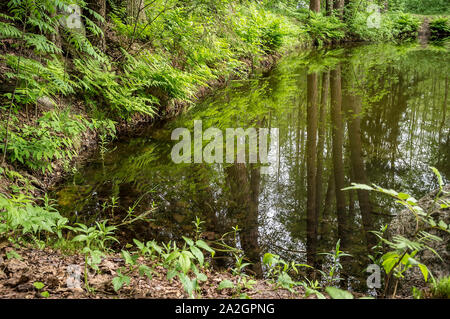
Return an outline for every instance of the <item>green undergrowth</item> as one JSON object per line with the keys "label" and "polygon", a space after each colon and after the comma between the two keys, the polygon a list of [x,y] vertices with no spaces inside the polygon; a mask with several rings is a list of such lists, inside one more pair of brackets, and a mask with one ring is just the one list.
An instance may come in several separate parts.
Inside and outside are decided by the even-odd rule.
{"label": "green undergrowth", "polygon": [[[290,1],[201,1],[157,0],[146,3],[139,16],[131,16],[126,1],[108,1],[105,14],[100,14],[98,8],[84,1],[54,0],[43,1],[25,0],[10,0],[0,5],[0,38],[3,44],[0,53],[0,66],[5,70],[0,77],[4,86],[0,96],[0,110],[2,121],[0,128],[0,165],[11,164],[17,170],[25,170],[32,174],[52,174],[55,167],[63,167],[66,171],[71,169],[71,161],[78,153],[82,141],[90,138],[105,143],[115,137],[115,125],[131,122],[139,116],[150,120],[168,117],[181,107],[194,104],[200,89],[216,82],[245,76],[270,55],[276,55],[294,48],[311,44],[322,45],[347,41],[397,41],[412,38],[417,34],[418,20],[409,14],[398,12],[382,13],[380,27],[370,29],[367,24],[370,13],[364,10],[365,2],[350,1],[341,20],[337,14],[314,13]],[[71,28],[68,18],[72,17],[69,5],[77,4],[81,12],[79,25]]]}

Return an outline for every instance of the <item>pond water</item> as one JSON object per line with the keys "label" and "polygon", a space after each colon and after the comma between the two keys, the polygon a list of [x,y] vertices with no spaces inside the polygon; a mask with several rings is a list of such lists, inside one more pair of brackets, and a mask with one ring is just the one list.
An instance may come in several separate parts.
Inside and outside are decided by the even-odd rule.
{"label": "pond water", "polygon": [[[367,248],[375,242],[370,230],[377,230],[388,222],[399,208],[389,198],[373,193],[340,190],[352,182],[371,183],[409,193],[418,198],[437,187],[437,182],[428,166],[437,167],[447,181],[450,176],[450,157],[448,92],[449,62],[448,46],[422,46],[412,43],[400,46],[381,44],[322,50],[296,52],[282,59],[271,71],[240,81],[234,81],[176,119],[158,128],[151,128],[138,137],[123,138],[108,145],[109,151],[103,156],[96,154],[68,180],[53,191],[61,210],[73,222],[89,223],[107,218],[113,223],[119,223],[134,204],[134,215],[150,211],[151,222],[141,221],[121,227],[118,235],[130,241],[134,238],[144,241],[154,239],[161,241],[195,235],[193,222],[197,215],[202,220],[206,238],[210,240],[219,238],[239,224],[238,244],[252,262],[250,270],[257,274],[262,273],[261,257],[267,251],[301,263],[307,262],[326,269],[327,259],[317,253],[332,251],[339,238],[343,249],[352,255],[342,273],[354,289],[364,290],[367,261]],[[171,139],[172,130],[185,127],[193,134],[195,120],[201,120],[203,129],[214,127],[225,132],[226,128],[255,128],[258,133],[270,127],[268,157],[270,165],[258,163],[174,163],[171,157],[172,148],[179,142]]]}

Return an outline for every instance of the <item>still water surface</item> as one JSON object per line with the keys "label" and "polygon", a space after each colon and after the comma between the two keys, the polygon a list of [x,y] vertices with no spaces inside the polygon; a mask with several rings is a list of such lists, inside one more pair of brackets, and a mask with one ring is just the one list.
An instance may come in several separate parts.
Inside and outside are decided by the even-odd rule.
{"label": "still water surface", "polygon": [[[105,156],[95,155],[69,179],[54,191],[62,212],[76,222],[90,223],[107,218],[117,223],[126,215],[127,209],[137,203],[134,212],[140,214],[155,206],[151,223],[140,222],[121,228],[119,235],[127,239],[158,240],[179,239],[182,235],[193,236],[193,221],[197,215],[204,222],[203,227],[209,239],[216,239],[236,225],[241,229],[238,244],[253,263],[251,270],[257,274],[262,274],[261,257],[265,252],[277,253],[286,259],[326,267],[326,258],[316,253],[331,251],[339,238],[345,250],[353,255],[343,273],[355,289],[364,289],[367,249],[375,241],[368,231],[377,230],[389,221],[398,208],[387,198],[377,194],[340,190],[352,182],[371,183],[409,193],[418,199],[438,185],[428,166],[436,166],[446,179],[450,178],[450,159],[448,85],[450,55],[447,47],[378,44],[326,50],[298,52],[285,57],[270,72],[241,81],[235,81],[176,119],[159,128],[152,128],[139,137],[125,138],[108,145],[109,151]],[[171,140],[171,133],[175,128],[184,127],[192,131],[194,120],[203,120],[203,131],[209,127],[225,128],[279,128],[279,142],[276,149],[269,149],[269,158],[275,163],[262,175],[259,164],[174,164],[169,155],[176,142]]]}

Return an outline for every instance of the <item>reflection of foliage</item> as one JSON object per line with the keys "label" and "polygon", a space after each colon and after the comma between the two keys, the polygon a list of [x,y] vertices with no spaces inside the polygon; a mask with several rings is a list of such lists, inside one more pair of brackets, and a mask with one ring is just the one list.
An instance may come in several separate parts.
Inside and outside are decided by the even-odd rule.
{"label": "reflection of foliage", "polygon": [[[170,159],[170,151],[175,142],[170,140],[170,130],[183,126],[193,132],[194,120],[203,119],[203,130],[213,126],[223,130],[229,127],[280,127],[280,169],[272,174],[261,176],[258,214],[262,244],[270,248],[274,243],[287,250],[272,251],[285,260],[298,259],[306,228],[304,213],[306,205],[305,161],[306,127],[306,73],[332,70],[338,64],[342,66],[343,93],[361,97],[361,129],[362,151],[368,178],[371,182],[387,184],[391,188],[402,188],[417,196],[427,191],[422,180],[431,180],[431,175],[422,169],[423,163],[436,165],[447,178],[450,172],[435,164],[438,159],[445,166],[447,153],[443,152],[448,126],[447,122],[441,125],[445,88],[444,83],[448,68],[448,58],[445,51],[434,48],[423,49],[415,44],[399,46],[378,44],[341,50],[296,53],[282,59],[276,68],[265,77],[231,82],[230,86],[203,101],[188,113],[170,122],[162,129],[153,130],[149,138],[136,138],[116,143],[117,149],[105,155],[104,168],[99,160],[85,167],[75,182],[91,185],[92,189],[81,195],[87,200],[84,210],[95,210],[96,204],[107,201],[113,196],[119,198],[118,207],[128,207],[133,200],[150,190],[148,201],[143,201],[136,209],[136,213],[155,202],[158,211],[152,216],[160,237],[177,237],[194,232],[190,221],[198,214],[210,232],[218,232],[236,224],[229,207],[233,199],[223,166],[219,164],[174,164]],[[329,202],[330,212],[323,220],[331,227],[320,241],[318,250],[324,250],[338,240],[334,223],[336,219],[334,199]],[[333,174],[331,156],[331,138],[329,120],[326,113],[325,122],[324,178]],[[384,209],[374,206],[375,214],[386,214],[394,209],[390,202],[378,195],[371,195],[371,199]],[[355,256],[365,256],[363,239],[357,231],[352,238],[351,254]],[[377,228],[387,222],[388,215],[377,216],[372,228]],[[356,228],[361,226],[360,215],[355,212],[349,218]],[[440,143],[436,143],[439,127],[442,127]],[[344,159],[346,167],[350,167],[347,151]],[[69,186],[61,192],[74,193]],[[324,196],[327,187],[324,182]],[[148,226],[145,231],[153,231]]]}

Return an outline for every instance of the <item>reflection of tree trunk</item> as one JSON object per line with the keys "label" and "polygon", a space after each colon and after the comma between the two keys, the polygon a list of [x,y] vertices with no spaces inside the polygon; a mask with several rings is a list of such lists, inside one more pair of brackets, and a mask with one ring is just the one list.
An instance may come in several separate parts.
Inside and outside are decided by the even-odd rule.
{"label": "reflection of tree trunk", "polygon": [[438,143],[441,143],[442,130],[443,130],[446,120],[447,98],[448,100],[448,77],[447,75],[445,80],[444,97],[442,114],[442,119],[440,124],[439,133],[439,139]]}
{"label": "reflection of tree trunk", "polygon": [[327,191],[325,197],[324,207],[323,209],[321,223],[321,227],[320,235],[321,233],[321,238],[327,238],[326,234],[329,234],[331,230],[330,228],[331,224],[331,219],[330,214],[335,191],[335,187],[334,183],[335,179],[333,173],[330,173],[328,182]]}
{"label": "reflection of tree trunk", "polygon": [[242,246],[248,257],[253,262],[252,269],[257,277],[262,277],[262,269],[260,259],[260,248],[258,242],[259,237],[258,226],[259,190],[260,192],[260,168],[253,164],[250,164],[250,181],[251,199],[249,205],[249,210],[244,219],[243,232],[241,235],[242,242]]}
{"label": "reflection of tree trunk", "polygon": [[343,147],[344,132],[343,130],[341,109],[342,105],[341,78],[341,70],[339,65],[335,70],[331,71],[331,78],[330,82],[331,94],[331,110],[332,132],[332,151],[333,165],[335,180],[335,186],[336,204],[338,227],[338,237],[341,241],[342,248],[347,246],[346,239],[346,210],[345,195],[342,189],[344,186],[344,180]]}
{"label": "reflection of tree trunk", "polygon": [[[208,237],[208,239],[213,240],[218,239],[224,233],[229,230],[230,225],[224,225],[224,220],[220,221],[216,213],[216,209],[214,206],[214,191],[210,186],[210,181],[204,171],[208,169],[206,165],[202,164],[195,167],[192,172],[193,185],[197,188],[195,192],[196,193],[196,197],[192,199],[195,203],[198,210],[202,212],[201,216],[204,222],[206,232],[205,233]],[[215,258],[213,260],[213,265],[218,268],[225,268],[227,265],[226,261],[229,256],[223,252],[217,251]]]}
{"label": "reflection of tree trunk", "polygon": [[316,200],[315,196],[316,190],[316,153],[317,119],[318,97],[318,73],[314,73],[307,76],[307,142],[306,140],[307,164],[307,260],[308,264],[313,265],[315,264],[315,258],[317,242],[316,206]]}
{"label": "reflection of tree trunk", "polygon": [[231,201],[229,205],[230,211],[230,218],[238,223],[241,229],[240,235],[241,245],[245,255],[253,264],[248,268],[258,277],[262,277],[262,269],[260,259],[260,251],[258,243],[258,202],[260,178],[259,168],[252,166],[249,174],[245,163],[236,163],[225,168],[226,177],[230,188],[230,197]]}
{"label": "reflection of tree trunk", "polygon": [[[365,166],[363,160],[361,134],[360,122],[361,110],[361,97],[351,94],[347,97],[349,114],[348,125],[349,139],[351,154],[351,164],[355,182],[363,184],[368,184],[368,181],[365,170]],[[371,219],[371,215],[372,208],[369,197],[368,191],[362,190],[357,190],[358,199],[362,218],[362,222],[365,233],[368,250],[375,244],[375,238],[369,231],[373,230],[373,227]]]}
{"label": "reflection of tree trunk", "polygon": [[329,73],[327,72],[323,74],[322,81],[322,87],[321,100],[319,120],[318,137],[317,150],[317,162],[316,185],[316,198],[315,202],[316,214],[316,224],[318,224],[319,211],[321,211],[322,195],[323,181],[322,183],[323,169],[324,146],[325,142],[325,131],[326,123],[325,123],[327,103],[328,102],[329,80]]}

